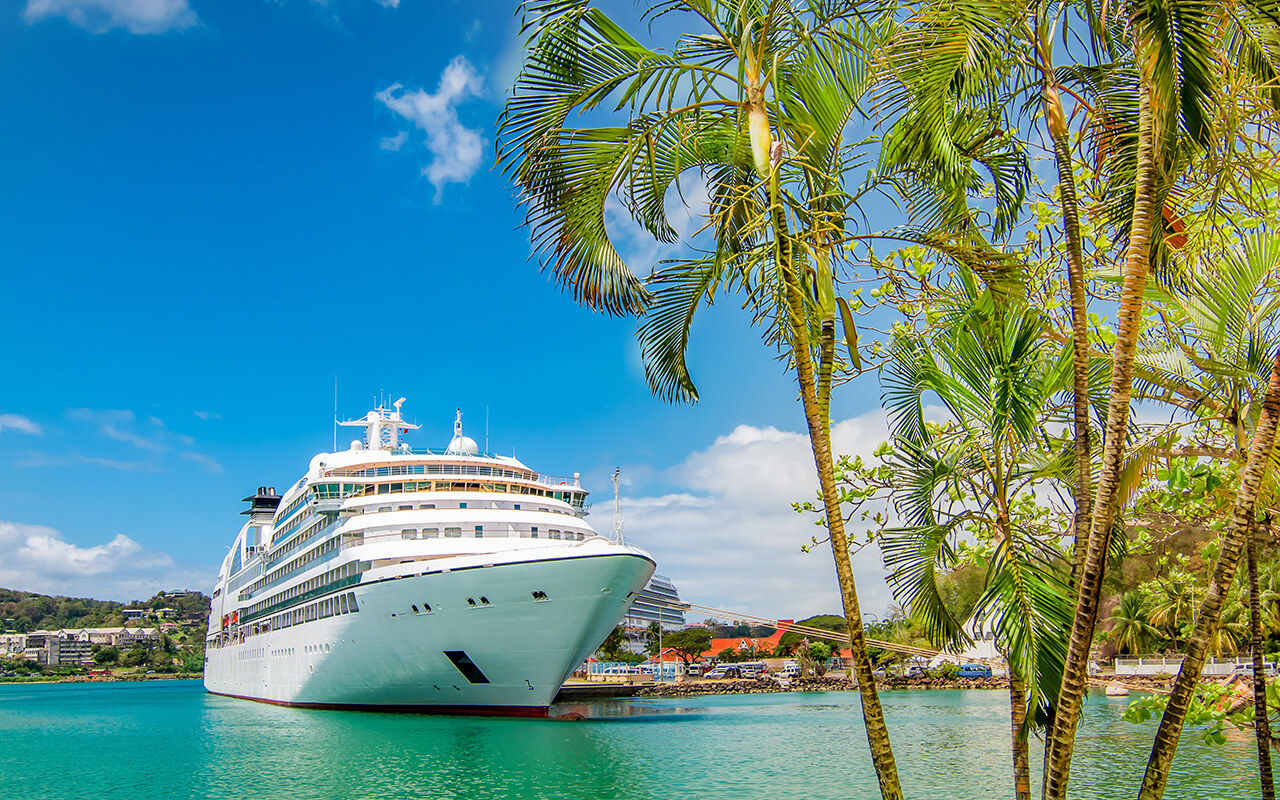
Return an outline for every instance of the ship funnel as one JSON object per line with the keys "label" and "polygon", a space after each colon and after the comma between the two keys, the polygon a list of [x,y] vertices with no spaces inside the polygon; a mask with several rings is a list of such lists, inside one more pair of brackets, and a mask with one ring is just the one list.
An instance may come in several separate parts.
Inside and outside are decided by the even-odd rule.
{"label": "ship funnel", "polygon": [[249,508],[241,512],[244,515],[249,515],[252,521],[270,521],[278,507],[281,500],[280,496],[276,494],[274,487],[259,486],[255,494],[241,500],[250,504]]}

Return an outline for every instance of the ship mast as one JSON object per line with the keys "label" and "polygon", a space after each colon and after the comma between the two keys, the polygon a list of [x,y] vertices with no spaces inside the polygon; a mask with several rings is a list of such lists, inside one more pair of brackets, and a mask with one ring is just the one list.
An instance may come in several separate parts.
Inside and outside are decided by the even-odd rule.
{"label": "ship mast", "polygon": [[612,480],[614,491],[614,515],[613,540],[619,544],[623,544],[622,521],[620,510],[620,468],[616,468]]}
{"label": "ship mast", "polygon": [[393,403],[393,411],[381,406],[360,419],[337,422],[338,426],[363,427],[366,429],[364,447],[370,450],[395,450],[399,445],[399,435],[402,431],[419,429],[419,425],[407,423],[402,418],[401,407],[406,400],[402,397]]}

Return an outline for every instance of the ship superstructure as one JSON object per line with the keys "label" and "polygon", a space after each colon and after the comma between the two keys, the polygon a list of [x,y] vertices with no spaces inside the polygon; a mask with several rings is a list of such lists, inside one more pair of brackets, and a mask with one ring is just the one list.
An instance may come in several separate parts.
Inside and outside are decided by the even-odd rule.
{"label": "ship superstructure", "polygon": [[314,456],[305,475],[281,494],[265,486],[246,499],[248,518],[223,562],[214,591],[206,648],[205,686],[210,692],[288,705],[478,713],[543,715],[567,675],[604,641],[653,574],[654,563],[645,551],[599,536],[586,521],[586,496],[578,476],[558,477],[535,472],[515,458],[484,453],[462,431],[460,412],[455,420],[453,437],[445,451],[417,450],[400,441],[403,432],[419,428],[402,419],[403,397],[390,408],[380,407],[347,424],[365,429],[347,450]]}

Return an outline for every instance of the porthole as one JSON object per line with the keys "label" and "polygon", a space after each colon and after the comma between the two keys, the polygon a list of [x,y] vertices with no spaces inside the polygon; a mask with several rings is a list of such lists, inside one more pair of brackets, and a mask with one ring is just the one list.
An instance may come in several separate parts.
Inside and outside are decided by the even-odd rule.
{"label": "porthole", "polygon": [[491,604],[487,597],[483,596],[480,599],[480,603],[485,606],[489,606]]}
{"label": "porthole", "polygon": [[415,604],[411,606],[412,610],[414,614],[418,614],[419,610],[418,606]]}
{"label": "porthole", "polygon": [[475,599],[469,597],[467,601],[470,607],[476,607],[476,603]]}

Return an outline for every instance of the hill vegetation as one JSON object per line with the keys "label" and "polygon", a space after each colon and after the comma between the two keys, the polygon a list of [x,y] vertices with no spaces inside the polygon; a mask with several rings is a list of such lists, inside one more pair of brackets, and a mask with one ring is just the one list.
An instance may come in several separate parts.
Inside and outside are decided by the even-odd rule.
{"label": "hill vegetation", "polygon": [[150,612],[144,619],[150,622],[160,621],[158,610],[171,607],[176,612],[165,618],[178,623],[203,626],[207,620],[210,608],[210,598],[198,592],[170,593],[161,591],[148,600],[141,600],[126,604],[112,601],[46,595],[30,592],[0,588],[0,629],[23,633],[35,630],[55,630],[63,628],[124,626],[125,622],[123,610],[127,608],[145,608]]}

